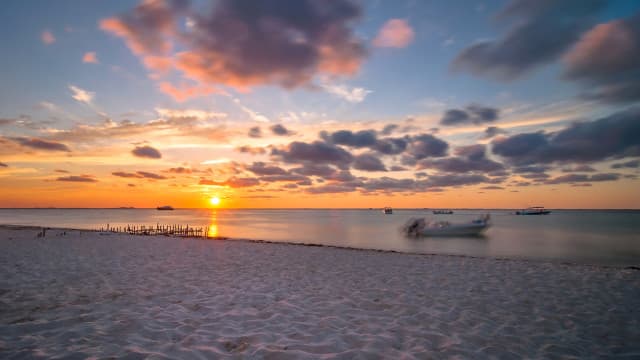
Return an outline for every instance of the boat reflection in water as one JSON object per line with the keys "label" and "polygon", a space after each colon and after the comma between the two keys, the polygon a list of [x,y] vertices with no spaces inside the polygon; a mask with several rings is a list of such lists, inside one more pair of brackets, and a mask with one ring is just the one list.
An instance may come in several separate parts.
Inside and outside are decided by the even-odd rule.
{"label": "boat reflection in water", "polygon": [[423,218],[412,218],[404,225],[402,229],[405,234],[410,237],[455,236],[460,236],[464,237],[469,236],[481,236],[490,226],[490,214],[486,214],[468,223],[453,223],[446,221],[438,221],[428,222]]}

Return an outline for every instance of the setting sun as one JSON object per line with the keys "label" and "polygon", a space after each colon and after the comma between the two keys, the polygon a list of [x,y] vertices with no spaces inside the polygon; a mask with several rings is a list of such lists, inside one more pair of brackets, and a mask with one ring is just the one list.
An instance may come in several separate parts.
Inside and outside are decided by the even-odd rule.
{"label": "setting sun", "polygon": [[220,203],[220,198],[216,196],[211,198],[210,197],[210,201],[211,205],[216,206],[218,206]]}

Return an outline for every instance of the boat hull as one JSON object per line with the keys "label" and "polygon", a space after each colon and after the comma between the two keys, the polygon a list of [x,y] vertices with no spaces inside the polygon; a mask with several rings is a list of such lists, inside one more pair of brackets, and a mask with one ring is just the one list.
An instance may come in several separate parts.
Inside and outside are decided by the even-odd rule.
{"label": "boat hull", "polygon": [[487,224],[464,224],[462,225],[454,225],[443,227],[429,227],[422,229],[421,234],[423,236],[427,236],[431,237],[436,236],[480,236],[490,226]]}
{"label": "boat hull", "polygon": [[516,214],[519,215],[545,215],[550,214],[551,211],[547,210],[542,210],[544,211],[517,211]]}

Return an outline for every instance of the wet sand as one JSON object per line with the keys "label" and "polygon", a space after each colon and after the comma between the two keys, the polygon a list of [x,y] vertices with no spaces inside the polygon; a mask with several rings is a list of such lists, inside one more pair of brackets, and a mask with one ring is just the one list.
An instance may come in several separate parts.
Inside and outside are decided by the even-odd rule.
{"label": "wet sand", "polygon": [[43,239],[35,228],[0,227],[0,358],[54,357],[87,358],[247,358],[254,359],[325,358],[364,359],[387,358],[423,359],[428,358],[640,358],[640,271],[631,269],[457,256],[407,254],[231,240],[180,239],[160,236],[136,236],[107,233],[49,230]]}

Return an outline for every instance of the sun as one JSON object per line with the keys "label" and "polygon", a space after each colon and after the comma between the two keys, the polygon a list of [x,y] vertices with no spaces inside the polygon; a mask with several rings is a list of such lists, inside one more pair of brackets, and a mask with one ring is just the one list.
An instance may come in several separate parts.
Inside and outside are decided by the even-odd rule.
{"label": "sun", "polygon": [[210,201],[211,205],[216,206],[218,206],[220,203],[220,198],[216,196],[212,197],[211,197],[209,201]]}

